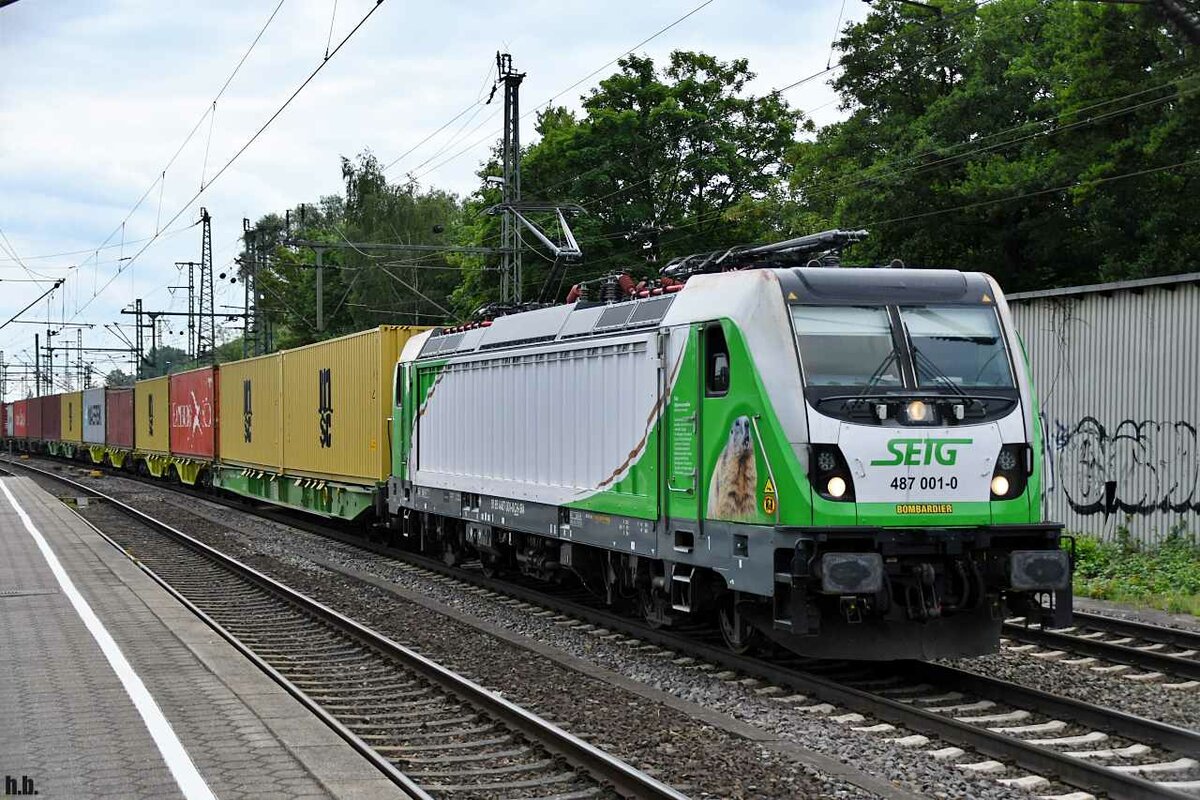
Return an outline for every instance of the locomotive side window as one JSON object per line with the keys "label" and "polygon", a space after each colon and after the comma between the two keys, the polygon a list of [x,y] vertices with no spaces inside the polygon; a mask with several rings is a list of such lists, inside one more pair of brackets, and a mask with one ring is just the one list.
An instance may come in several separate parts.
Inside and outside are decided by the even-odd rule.
{"label": "locomotive side window", "polygon": [[704,332],[705,374],[705,394],[710,397],[723,396],[728,393],[730,382],[730,371],[729,354],[724,332],[720,323],[714,323],[707,325]]}
{"label": "locomotive side window", "polygon": [[402,382],[403,377],[402,372],[402,365],[397,362],[394,375],[394,406],[401,406],[402,402],[402,393],[403,389]]}

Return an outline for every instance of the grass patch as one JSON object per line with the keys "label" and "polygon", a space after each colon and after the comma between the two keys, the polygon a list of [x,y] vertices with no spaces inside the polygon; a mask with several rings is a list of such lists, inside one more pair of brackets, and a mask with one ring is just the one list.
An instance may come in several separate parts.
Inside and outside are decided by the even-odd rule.
{"label": "grass patch", "polygon": [[1105,542],[1081,535],[1076,540],[1076,555],[1074,589],[1077,595],[1151,607],[1177,613],[1187,613],[1200,616],[1200,545],[1180,527],[1172,530],[1163,542],[1153,547],[1144,547],[1131,537],[1127,528],[1121,527],[1112,541]]}

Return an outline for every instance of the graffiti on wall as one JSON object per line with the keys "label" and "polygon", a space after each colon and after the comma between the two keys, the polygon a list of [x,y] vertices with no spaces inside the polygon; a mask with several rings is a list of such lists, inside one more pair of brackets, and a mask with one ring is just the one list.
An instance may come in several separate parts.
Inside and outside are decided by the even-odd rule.
{"label": "graffiti on wall", "polygon": [[1122,513],[1148,516],[1157,512],[1200,513],[1200,443],[1195,425],[1185,421],[1123,420],[1110,429],[1091,416],[1080,419],[1073,427],[1056,420],[1053,440],[1057,481],[1074,512],[1085,515]]}

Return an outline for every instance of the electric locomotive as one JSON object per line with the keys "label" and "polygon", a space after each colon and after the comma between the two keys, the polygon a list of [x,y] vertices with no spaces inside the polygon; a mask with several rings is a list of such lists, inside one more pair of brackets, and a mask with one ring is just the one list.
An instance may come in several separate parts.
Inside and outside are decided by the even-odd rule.
{"label": "electric locomotive", "polygon": [[572,289],[568,303],[505,315],[475,325],[435,329],[409,339],[396,366],[392,418],[392,473],[385,490],[386,513],[399,537],[452,563],[477,557],[488,572],[517,571],[549,581],[572,579],[613,605],[630,607],[656,625],[712,619],[732,649],[744,651],[767,639],[805,655],[865,659],[977,655],[997,649],[1001,621],[1012,614],[1054,626],[1069,622],[1071,557],[1061,546],[1062,528],[1042,518],[1043,434],[1026,358],[999,285],[984,273],[943,270],[840,267],[837,254],[866,233],[832,231],[779,243],[692,256],[668,264],[656,280],[637,284],[626,275]]}

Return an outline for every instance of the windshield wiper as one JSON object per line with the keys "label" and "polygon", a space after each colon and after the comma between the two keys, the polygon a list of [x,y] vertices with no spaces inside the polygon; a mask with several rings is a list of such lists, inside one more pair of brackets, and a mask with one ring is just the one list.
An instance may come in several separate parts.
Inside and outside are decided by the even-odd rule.
{"label": "windshield wiper", "polygon": [[[914,345],[912,345],[912,351],[918,362],[923,363],[928,371],[934,379],[940,381],[958,395],[967,400],[972,400],[960,386],[942,371],[940,367],[929,357],[924,354]],[[920,380],[918,375],[918,385]]]}
{"label": "windshield wiper", "polygon": [[[906,323],[902,318],[901,323],[910,348],[914,356],[914,368],[918,367],[918,363],[923,363],[935,380],[939,380],[965,400],[971,402],[972,400],[963,390],[963,389],[948,376],[944,372],[931,358],[926,355],[917,347]],[[918,389],[920,386],[920,374],[915,375]],[[914,370],[919,373],[919,369]]]}
{"label": "windshield wiper", "polygon": [[867,383],[861,391],[848,402],[856,406],[861,404],[865,398],[869,396],[878,385],[886,373],[887,368],[897,361],[897,354],[894,347],[884,358],[871,374]]}

